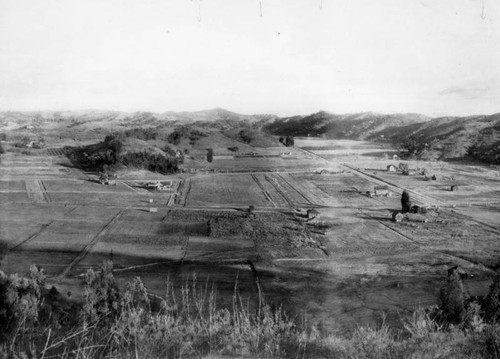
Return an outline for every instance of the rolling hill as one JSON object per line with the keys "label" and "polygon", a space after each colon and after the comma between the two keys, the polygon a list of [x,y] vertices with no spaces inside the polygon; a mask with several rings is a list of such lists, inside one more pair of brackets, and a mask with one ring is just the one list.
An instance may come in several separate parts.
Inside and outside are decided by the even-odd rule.
{"label": "rolling hill", "polygon": [[40,136],[53,137],[56,132],[58,137],[72,139],[76,141],[91,141],[104,138],[107,134],[129,128],[154,127],[165,137],[179,126],[186,126],[207,132],[207,137],[197,144],[185,144],[191,150],[203,150],[207,147],[217,147],[218,143],[227,147],[240,145],[244,146],[239,135],[244,130],[254,138],[251,146],[264,147],[281,145],[273,136],[319,136],[332,139],[348,139],[387,142],[397,146],[410,136],[420,143],[428,144],[422,156],[429,159],[453,159],[467,156],[491,163],[500,163],[500,114],[459,117],[446,117],[432,118],[419,114],[384,114],[369,112],[349,114],[334,114],[323,111],[305,116],[279,117],[271,114],[253,115],[240,114],[219,108],[194,112],[166,112],[162,113],[140,112],[127,113],[115,111],[95,110],[68,111],[18,112],[0,112],[0,131],[8,131],[15,135],[22,136],[34,133]]}
{"label": "rolling hill", "polygon": [[500,114],[459,117],[449,117],[431,118],[417,114],[392,114],[388,115],[372,113],[365,113],[342,115],[331,114],[326,112],[320,112],[307,116],[299,116],[276,119],[263,125],[264,130],[275,135],[286,136],[320,136],[332,139],[351,139],[389,142],[395,145],[402,143],[405,139],[411,137],[420,143],[427,144],[427,148],[422,155],[428,159],[449,159],[462,158],[469,154],[477,159],[491,163],[500,163]]}

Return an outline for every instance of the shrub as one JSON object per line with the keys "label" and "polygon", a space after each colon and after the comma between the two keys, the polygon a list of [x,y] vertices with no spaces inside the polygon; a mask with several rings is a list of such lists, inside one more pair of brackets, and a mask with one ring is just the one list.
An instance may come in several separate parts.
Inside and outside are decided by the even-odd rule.
{"label": "shrub", "polygon": [[404,213],[408,213],[410,211],[411,207],[411,201],[409,193],[405,190],[404,190],[401,197],[402,212]]}
{"label": "shrub", "polygon": [[436,306],[427,310],[423,308],[419,307],[412,313],[411,317],[407,318],[403,320],[403,325],[406,330],[410,333],[412,337],[417,338],[422,338],[426,337],[432,333],[438,332],[442,330],[443,326],[434,319],[437,310]]}
{"label": "shrub", "polygon": [[400,163],[399,163],[398,167],[404,176],[405,175],[409,175],[409,167],[407,163],[402,163],[404,162]]}
{"label": "shrub", "polygon": [[405,140],[401,143],[401,147],[403,151],[407,152],[410,156],[418,156],[426,149],[427,145],[427,144],[420,141],[414,136],[410,136],[405,138]]}
{"label": "shrub", "polygon": [[252,134],[249,130],[243,129],[238,134],[239,137],[241,141],[248,144],[248,143],[252,142]]}
{"label": "shrub", "polygon": [[207,148],[207,162],[211,163],[212,161],[213,163],[213,149],[209,148],[208,150]]}
{"label": "shrub", "polygon": [[348,357],[355,358],[385,358],[398,357],[397,354],[396,342],[388,326],[384,324],[379,328],[360,327],[354,331],[347,350]]}
{"label": "shrub", "polygon": [[294,140],[293,136],[280,136],[279,138],[279,142],[280,142],[284,145],[288,147],[293,147],[294,145]]}
{"label": "shrub", "polygon": [[118,305],[120,297],[120,293],[112,273],[113,265],[111,261],[104,261],[97,273],[91,269],[88,270],[85,275],[85,289],[84,294],[85,302],[82,313],[84,321],[87,323],[96,321],[103,318],[115,318],[118,312]]}
{"label": "shrub", "polygon": [[489,292],[485,300],[484,310],[485,312],[485,317],[489,322],[494,323],[500,323],[500,269],[497,271],[492,284],[491,284]]}
{"label": "shrub", "polygon": [[463,284],[458,271],[453,271],[448,277],[446,282],[440,291],[439,300],[439,307],[442,312],[442,320],[446,323],[456,325],[461,325],[465,322],[466,315],[468,295],[464,289]]}
{"label": "shrub", "polygon": [[167,140],[171,143],[175,145],[178,145],[183,138],[187,137],[189,133],[189,129],[185,126],[183,126],[175,128],[173,132],[168,135]]}
{"label": "shrub", "polygon": [[45,276],[43,270],[39,270],[35,265],[30,266],[30,276],[27,278],[15,274],[8,276],[0,270],[0,343],[8,343],[11,348],[14,346],[17,339],[22,336],[34,326],[37,321],[41,302],[41,293],[45,280]]}

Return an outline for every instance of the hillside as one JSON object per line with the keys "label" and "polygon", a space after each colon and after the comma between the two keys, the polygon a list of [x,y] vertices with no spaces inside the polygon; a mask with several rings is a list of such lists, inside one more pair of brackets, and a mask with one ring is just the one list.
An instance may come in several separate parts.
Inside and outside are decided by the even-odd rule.
{"label": "hillside", "polygon": [[462,158],[468,154],[483,161],[493,163],[500,163],[500,114],[485,116],[453,117],[436,118],[425,123],[421,123],[402,127],[395,129],[385,129],[369,139],[376,139],[376,136],[383,136],[392,142],[397,143],[401,142],[406,137],[412,136],[420,142],[430,144],[426,154],[430,158],[450,159],[457,158]]}
{"label": "hillside", "polygon": [[427,148],[422,155],[429,159],[447,159],[462,158],[468,154],[477,159],[491,163],[500,163],[500,114],[459,117],[450,117],[430,118],[417,114],[395,114],[387,115],[372,113],[364,113],[345,115],[338,115],[325,112],[319,112],[308,116],[299,116],[277,119],[264,125],[263,129],[275,135],[308,136],[320,136],[331,139],[347,139],[380,141],[389,142],[394,145],[398,145],[411,136],[419,143],[427,144]]}
{"label": "hillside", "polygon": [[263,126],[265,130],[276,135],[307,136],[323,136],[327,138],[336,138],[357,139],[364,140],[369,138],[381,131],[388,128],[397,128],[411,124],[429,121],[428,117],[417,114],[393,114],[389,115],[367,112],[368,113],[346,114],[339,115],[321,111],[317,113],[306,116],[298,116],[278,119]]}
{"label": "hillside", "polygon": [[219,108],[194,112],[168,112],[162,113],[140,112],[130,113],[100,110],[29,112],[0,112],[0,131],[8,131],[11,138],[18,139],[37,136],[49,140],[53,144],[64,139],[64,145],[90,144],[103,139],[106,135],[132,128],[150,127],[155,129],[162,140],[166,139],[171,133],[183,126],[201,132],[205,135],[195,141],[186,137],[172,148],[202,156],[208,148],[239,148],[281,146],[274,136],[319,136],[330,139],[342,139],[365,140],[390,143],[397,146],[410,137],[426,147],[420,154],[425,159],[451,159],[462,158],[466,156],[490,163],[500,163],[500,114],[462,117],[448,117],[432,118],[419,114],[382,114],[370,112],[347,114],[334,114],[323,111],[305,116],[280,117],[268,114],[258,115],[243,115]]}

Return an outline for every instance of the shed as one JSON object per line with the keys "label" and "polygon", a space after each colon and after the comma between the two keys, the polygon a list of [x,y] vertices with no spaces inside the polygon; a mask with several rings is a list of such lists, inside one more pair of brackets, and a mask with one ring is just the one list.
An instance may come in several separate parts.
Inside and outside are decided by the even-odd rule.
{"label": "shed", "polygon": [[405,219],[405,215],[400,211],[394,211],[392,214],[392,220],[395,222],[401,222]]}
{"label": "shed", "polygon": [[106,172],[100,172],[99,175],[99,183],[106,185],[110,185],[111,184],[116,185],[117,179],[117,175],[113,173],[110,174]]}
{"label": "shed", "polygon": [[389,189],[387,185],[378,185],[374,186],[374,195],[377,196],[387,196],[389,192]]}
{"label": "shed", "polygon": [[147,184],[147,188],[149,189],[153,189],[157,191],[160,191],[164,189],[164,185],[159,181],[155,181],[157,182],[151,182]]}
{"label": "shed", "polygon": [[396,166],[391,164],[392,165],[388,165],[387,167],[387,171],[390,172],[397,172],[397,170],[398,170]]}

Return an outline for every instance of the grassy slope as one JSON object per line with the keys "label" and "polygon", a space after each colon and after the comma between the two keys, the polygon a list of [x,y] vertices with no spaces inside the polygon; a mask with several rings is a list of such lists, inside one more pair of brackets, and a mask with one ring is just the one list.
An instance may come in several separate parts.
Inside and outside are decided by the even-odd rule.
{"label": "grassy slope", "polygon": [[344,138],[362,140],[388,141],[399,145],[407,136],[414,136],[421,142],[431,144],[431,149],[428,154],[429,157],[442,159],[459,158],[465,156],[468,147],[472,144],[477,143],[483,152],[490,153],[491,157],[499,153],[500,135],[500,114],[462,117],[444,117],[432,119],[416,114],[403,114],[385,115],[369,113],[346,115],[336,115],[322,112],[311,115],[277,119],[264,125],[265,130],[275,135],[314,136],[322,136],[334,139]]}
{"label": "grassy slope", "polygon": [[[488,153],[488,158],[495,158],[500,144],[500,114],[485,116],[453,117],[430,118],[417,114],[393,114],[361,113],[340,115],[320,112],[306,116],[298,116],[281,118],[271,115],[241,115],[222,109],[217,108],[211,110],[192,112],[169,112],[157,114],[147,112],[125,113],[98,110],[57,112],[8,112],[0,113],[0,131],[6,130],[19,138],[26,136],[35,137],[41,135],[52,140],[94,141],[103,139],[108,133],[134,127],[154,127],[168,135],[177,126],[188,124],[189,126],[206,132],[209,135],[193,144],[183,140],[177,149],[203,153],[208,148],[226,149],[234,146],[247,150],[251,147],[267,147],[281,145],[270,135],[315,136],[323,136],[334,139],[344,138],[362,140],[388,141],[394,144],[400,143],[407,137],[412,135],[422,142],[431,144],[431,150],[426,154],[431,158],[449,159],[463,157],[471,144],[477,144],[482,153]],[[241,140],[238,135],[243,128],[252,133],[252,142],[246,145]]]}

